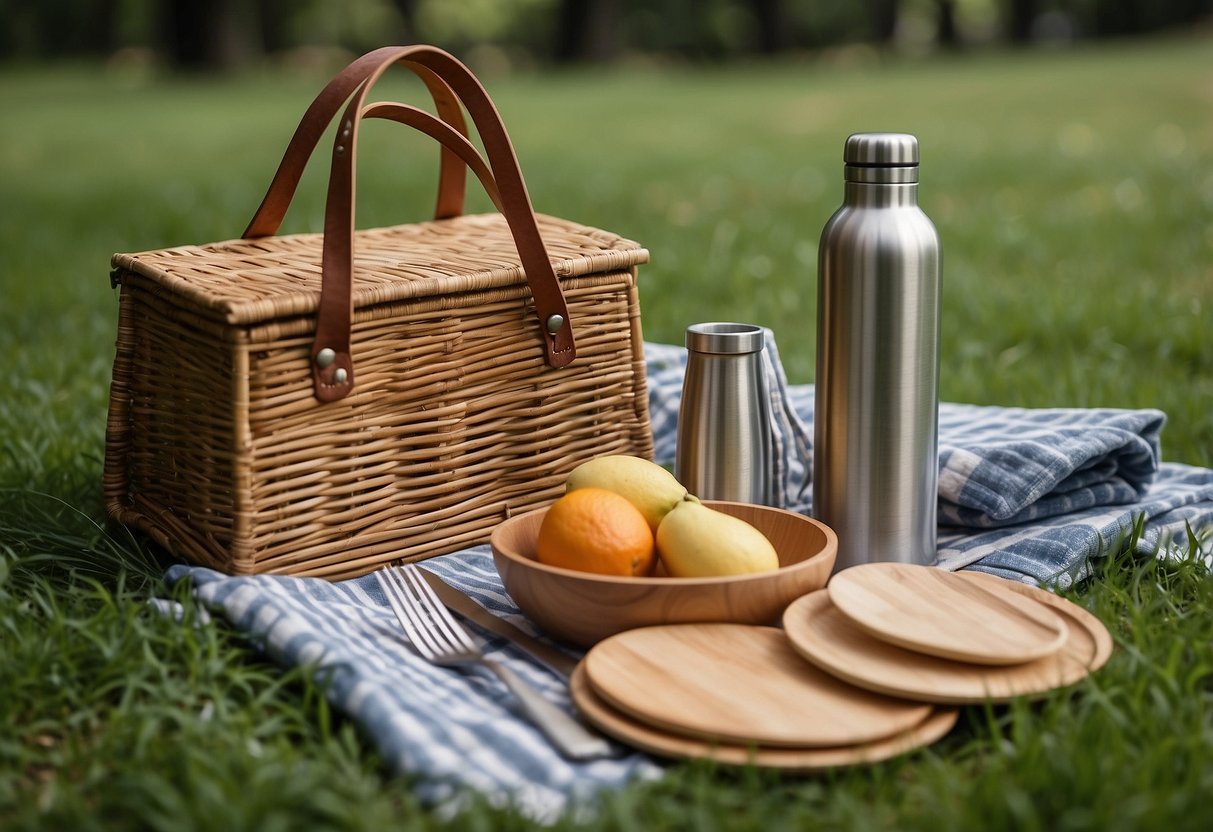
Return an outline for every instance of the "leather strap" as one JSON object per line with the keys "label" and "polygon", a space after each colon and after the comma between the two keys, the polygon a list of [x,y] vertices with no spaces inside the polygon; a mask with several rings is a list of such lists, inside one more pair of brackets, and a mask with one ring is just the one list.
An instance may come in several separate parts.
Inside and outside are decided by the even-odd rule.
{"label": "leather strap", "polygon": [[[325,213],[320,307],[312,353],[315,394],[321,401],[333,401],[348,395],[355,381],[350,346],[354,225],[354,173],[358,130],[363,116],[391,118],[418,128],[443,142],[443,159],[456,159],[461,176],[466,162],[483,181],[496,181],[495,201],[511,229],[538,315],[548,365],[563,367],[575,359],[575,347],[566,302],[547,255],[514,151],[499,115],[483,87],[466,66],[447,53],[429,46],[379,48],[354,62],[327,86],[309,109],[291,141],[271,188],[244,236],[249,237],[273,233],[286,209],[308,156],[326,127],[315,124],[336,109],[335,97],[354,85],[334,142]],[[445,89],[466,107],[479,133],[491,167],[490,177],[471,159],[480,159],[457,125],[444,116],[444,124],[428,114],[405,105],[363,105],[370,89],[385,71],[400,62],[424,78],[431,91]]]}
{"label": "leather strap", "polygon": [[500,195],[491,171],[481,155],[467,137],[425,111],[410,105],[394,102],[377,102],[366,106],[362,111],[362,118],[377,118],[391,120],[411,127],[435,139],[451,152],[476,175],[495,206],[500,212],[502,207]]}
{"label": "leather strap", "polygon": [[[329,82],[309,106],[289,144],[264,198],[241,237],[248,238],[271,236],[277,232],[296,191],[306,165],[332,119],[354,90],[365,81],[368,75],[400,47],[384,47],[366,54],[350,64]],[[442,219],[463,215],[467,170],[455,153],[444,146],[441,154],[438,193],[434,219]],[[452,90],[432,72],[420,67],[417,72],[429,90],[440,118],[465,136],[467,131],[462,109]]]}
{"label": "leather strap", "polygon": [[407,65],[427,67],[444,80],[462,101],[478,131],[501,195],[503,214],[512,232],[531,292],[544,341],[546,362],[554,368],[566,366],[576,358],[573,329],[565,299],[544,245],[517,158],[499,113],[484,88],[467,67],[448,53],[433,47],[407,48]]}

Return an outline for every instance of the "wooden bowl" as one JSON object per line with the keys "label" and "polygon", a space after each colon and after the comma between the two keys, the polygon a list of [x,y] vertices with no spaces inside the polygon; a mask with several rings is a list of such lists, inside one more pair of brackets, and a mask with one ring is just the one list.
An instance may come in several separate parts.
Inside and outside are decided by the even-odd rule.
{"label": "wooden bowl", "polygon": [[713,578],[633,577],[606,576],[545,565],[535,560],[535,544],[546,508],[513,517],[497,526],[490,537],[495,563],[506,590],[522,612],[553,638],[585,648],[615,633],[649,625],[701,622],[775,624],[791,601],[826,585],[837,554],[837,537],[829,527],[809,517],[781,509],[733,502],[703,501],[712,508],[746,520],[765,534],[779,554],[780,568],[771,572]]}

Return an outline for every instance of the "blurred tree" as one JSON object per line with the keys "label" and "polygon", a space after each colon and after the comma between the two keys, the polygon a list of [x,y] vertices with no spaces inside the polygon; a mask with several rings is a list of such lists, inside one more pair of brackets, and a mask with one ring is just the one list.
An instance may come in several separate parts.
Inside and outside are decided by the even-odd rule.
{"label": "blurred tree", "polygon": [[240,63],[259,47],[248,36],[250,29],[243,17],[248,13],[262,10],[249,8],[228,0],[161,0],[159,7],[161,34],[168,59],[175,69],[192,72],[229,69]]}
{"label": "blurred tree", "polygon": [[619,0],[561,0],[558,7],[553,56],[558,63],[588,62],[595,63],[605,63],[617,57],[619,50]]}
{"label": "blurred tree", "polygon": [[216,55],[217,29],[214,24],[222,12],[223,2],[218,3],[220,13],[213,16],[208,13],[208,3],[197,0],[167,0],[161,4],[161,17],[162,35],[173,64],[179,68],[195,70],[206,68],[213,63],[217,63]]}
{"label": "blurred tree", "polygon": [[774,54],[790,50],[819,49],[858,42],[957,45],[966,37],[982,43],[998,37],[1025,44],[1041,38],[1059,42],[1077,37],[1129,36],[1213,20],[1213,0],[864,0],[858,3],[845,0],[339,0],[0,0],[0,60],[56,59],[73,56],[100,58],[127,47],[145,48],[165,56],[169,65],[186,70],[225,68],[299,47],[315,47],[337,53],[362,51],[388,43],[428,40],[465,56],[476,54],[504,66],[541,60],[603,62],[631,53],[655,53],[693,60],[724,60],[744,54]]}
{"label": "blurred tree", "polygon": [[560,3],[555,0],[428,0],[417,0],[416,25],[428,41],[470,58],[473,53],[506,64],[536,59],[551,60],[554,55]]}
{"label": "blurred tree", "polygon": [[404,37],[404,42],[416,42],[420,41],[416,24],[418,0],[393,0],[393,5],[401,19]]}
{"label": "blurred tree", "polygon": [[1038,15],[1037,0],[1010,0],[1007,4],[1007,13],[1006,34],[1011,43],[1026,44],[1032,39],[1033,25]]}
{"label": "blurred tree", "polygon": [[91,0],[85,3],[81,18],[83,23],[79,26],[81,51],[90,56],[105,56],[114,50],[118,7],[118,0]]}
{"label": "blurred tree", "polygon": [[1123,36],[1190,24],[1213,16],[1213,3],[1208,0],[1116,0],[1112,2],[1095,2],[1092,18],[1092,29],[1097,36]]}
{"label": "blurred tree", "polygon": [[961,44],[956,17],[956,0],[937,0],[936,43],[944,49],[958,49]]}
{"label": "blurred tree", "polygon": [[291,46],[287,23],[292,0],[256,0],[256,16],[261,49],[266,54],[275,54],[283,51]]}
{"label": "blurred tree", "polygon": [[892,44],[896,32],[898,13],[898,0],[867,0],[868,13],[873,42],[882,45]]}
{"label": "blurred tree", "polygon": [[783,3],[779,0],[755,0],[751,6],[756,21],[757,41],[757,48],[760,53],[770,55],[783,51],[789,44],[788,33],[788,22]]}
{"label": "blurred tree", "polygon": [[90,57],[105,56],[114,49],[119,0],[43,0],[37,3],[0,0],[0,20],[4,21],[0,29],[0,57],[60,57],[81,55]]}
{"label": "blurred tree", "polygon": [[1140,0],[1116,0],[1116,2],[1105,2],[1096,4],[1093,22],[1096,35],[1125,35],[1141,31],[1147,19],[1146,9]]}

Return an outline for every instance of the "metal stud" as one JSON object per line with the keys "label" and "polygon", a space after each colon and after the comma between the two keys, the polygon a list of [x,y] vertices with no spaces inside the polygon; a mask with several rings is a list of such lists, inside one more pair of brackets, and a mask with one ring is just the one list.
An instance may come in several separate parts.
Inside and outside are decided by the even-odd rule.
{"label": "metal stud", "polygon": [[556,314],[552,314],[547,319],[545,323],[546,329],[549,334],[556,334],[562,327],[565,321],[562,315]]}
{"label": "metal stud", "polygon": [[335,384],[344,384],[349,376],[345,368],[337,368],[333,373],[333,380]]}
{"label": "metal stud", "polygon": [[339,144],[336,148],[336,154],[339,155],[343,154],[345,150],[344,146],[340,145]]}
{"label": "metal stud", "polygon": [[330,348],[322,348],[317,354],[315,358],[315,362],[318,367],[322,369],[326,369],[334,363],[336,359],[336,354],[334,350]]}
{"label": "metal stud", "polygon": [[351,122],[347,120],[344,124],[341,134],[342,138],[348,138],[350,135],[352,126]]}

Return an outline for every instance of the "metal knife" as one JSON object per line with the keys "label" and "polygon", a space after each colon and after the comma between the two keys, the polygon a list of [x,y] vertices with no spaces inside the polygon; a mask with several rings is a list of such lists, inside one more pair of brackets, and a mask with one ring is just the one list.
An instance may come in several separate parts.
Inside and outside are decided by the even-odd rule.
{"label": "metal knife", "polygon": [[567,680],[571,675],[578,661],[534,637],[510,623],[494,615],[460,590],[448,584],[433,572],[424,568],[420,570],[426,581],[446,606],[483,629],[505,638],[551,670]]}

